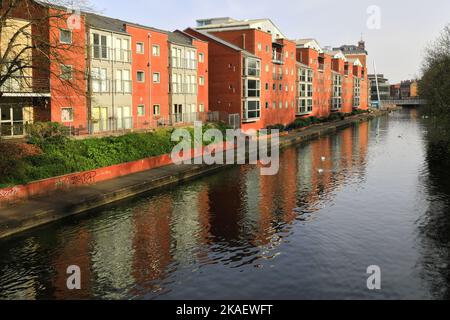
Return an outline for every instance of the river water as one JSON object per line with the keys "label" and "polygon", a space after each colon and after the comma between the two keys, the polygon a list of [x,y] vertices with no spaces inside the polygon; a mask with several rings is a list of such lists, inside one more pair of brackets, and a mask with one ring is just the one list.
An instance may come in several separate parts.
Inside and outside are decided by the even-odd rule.
{"label": "river water", "polygon": [[[425,136],[426,128],[415,110],[406,110],[360,124],[307,144],[286,149],[281,153],[281,166],[278,175],[264,178],[256,166],[231,167],[213,175],[182,185],[158,191],[84,215],[46,226],[0,243],[0,299],[45,299],[93,298],[116,299],[411,299],[445,299],[449,297],[450,190],[447,171],[429,165]],[[381,268],[382,290],[370,291],[367,287],[367,267],[375,264]],[[71,291],[66,287],[67,269],[72,264],[81,268],[81,290]]]}

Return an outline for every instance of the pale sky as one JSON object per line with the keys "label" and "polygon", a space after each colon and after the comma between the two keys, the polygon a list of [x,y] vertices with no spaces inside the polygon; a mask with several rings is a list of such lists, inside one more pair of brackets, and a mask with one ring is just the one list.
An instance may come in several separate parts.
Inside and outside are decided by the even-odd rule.
{"label": "pale sky", "polygon": [[[184,29],[189,26],[194,27],[198,18],[222,17],[227,16],[238,19],[270,18],[289,39],[308,38],[316,38],[322,46],[338,46],[344,44],[356,44],[363,35],[369,55],[369,73],[373,73],[373,61],[375,60],[378,73],[384,73],[391,83],[410,78],[420,74],[420,66],[424,49],[430,41],[437,37],[446,24],[450,23],[450,0],[339,0],[259,0],[255,1],[241,0],[90,0],[92,5],[99,13],[113,17],[167,30]],[[369,19],[376,24],[367,12],[368,8],[373,5],[378,6],[380,10],[380,29],[368,28],[367,23]]]}

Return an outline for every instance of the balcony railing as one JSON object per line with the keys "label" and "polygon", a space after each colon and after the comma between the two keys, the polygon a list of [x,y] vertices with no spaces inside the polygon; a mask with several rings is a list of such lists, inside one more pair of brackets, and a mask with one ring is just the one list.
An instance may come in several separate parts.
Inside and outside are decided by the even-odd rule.
{"label": "balcony railing", "polygon": [[28,93],[49,93],[49,85],[48,80],[38,79],[34,78],[30,76],[12,76],[7,78],[5,82],[0,86],[0,92],[5,93],[15,94]]}
{"label": "balcony railing", "polygon": [[130,63],[132,62],[132,54],[131,50],[121,49],[114,49],[107,46],[97,45],[93,45],[92,48],[92,57],[93,59],[119,62]]}
{"label": "balcony railing", "polygon": [[170,60],[170,65],[172,68],[176,68],[192,70],[197,70],[197,66],[198,64],[197,60],[183,58],[175,57],[171,57]]}
{"label": "balcony railing", "polygon": [[124,94],[131,94],[132,92],[132,81],[130,80],[115,80],[115,93]]}
{"label": "balcony railing", "polygon": [[283,53],[281,52],[273,51],[272,58],[273,63],[282,64],[283,64]]}
{"label": "balcony railing", "polygon": [[196,95],[198,91],[197,90],[197,84],[192,84],[180,83],[176,82],[170,84],[170,93],[175,94],[189,94]]}

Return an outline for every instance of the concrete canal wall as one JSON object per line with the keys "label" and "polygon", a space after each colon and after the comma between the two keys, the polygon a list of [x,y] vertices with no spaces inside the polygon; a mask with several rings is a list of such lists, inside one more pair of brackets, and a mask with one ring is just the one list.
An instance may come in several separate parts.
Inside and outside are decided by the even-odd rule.
{"label": "concrete canal wall", "polygon": [[[48,179],[25,185],[0,190],[0,195],[3,199],[3,203],[9,203],[7,207],[0,208],[0,239],[74,215],[85,212],[166,186],[177,184],[210,174],[220,169],[227,167],[227,165],[173,165],[169,155],[161,156],[105,168]],[[356,116],[340,121],[318,125],[303,130],[291,132],[280,137],[280,148],[284,148],[289,146],[306,142],[351,126],[355,123],[368,120],[374,117],[388,113],[379,111],[373,114],[367,114]],[[223,145],[224,150],[235,146],[227,143]],[[192,150],[192,155],[200,155],[199,150]]]}

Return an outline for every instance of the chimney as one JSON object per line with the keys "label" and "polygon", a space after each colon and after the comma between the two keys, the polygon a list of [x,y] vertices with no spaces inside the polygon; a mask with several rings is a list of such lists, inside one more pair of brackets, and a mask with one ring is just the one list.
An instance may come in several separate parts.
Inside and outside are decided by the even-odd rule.
{"label": "chimney", "polygon": [[246,37],[245,33],[243,34],[242,35],[242,49],[245,50],[246,50]]}

